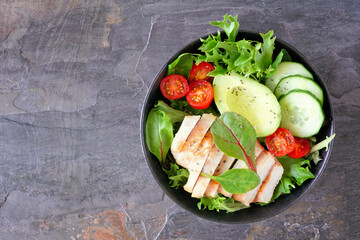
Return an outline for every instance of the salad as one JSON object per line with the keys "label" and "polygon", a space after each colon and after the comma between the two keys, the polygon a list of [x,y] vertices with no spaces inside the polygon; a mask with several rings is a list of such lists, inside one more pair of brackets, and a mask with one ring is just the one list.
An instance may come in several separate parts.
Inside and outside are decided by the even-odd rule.
{"label": "salad", "polygon": [[247,208],[254,204],[265,205],[274,201],[283,194],[290,194],[291,190],[299,186],[305,181],[315,177],[310,169],[320,161],[319,150],[329,145],[335,134],[320,142],[314,137],[322,127],[325,117],[322,105],[324,100],[322,88],[313,80],[312,74],[301,64],[292,61],[291,56],[283,49],[275,56],[275,38],[272,31],[260,35],[263,41],[258,41],[243,39],[237,41],[239,25],[237,16],[225,15],[224,20],[209,23],[224,30],[225,38],[220,32],[205,39],[200,39],[202,44],[199,48],[200,53],[182,53],[175,61],[168,65],[167,76],[159,83],[162,96],[148,114],[145,129],[147,147],[159,160],[161,167],[168,176],[170,186],[177,189],[182,188],[192,197],[199,199],[198,206],[199,210],[205,209],[232,212]]}

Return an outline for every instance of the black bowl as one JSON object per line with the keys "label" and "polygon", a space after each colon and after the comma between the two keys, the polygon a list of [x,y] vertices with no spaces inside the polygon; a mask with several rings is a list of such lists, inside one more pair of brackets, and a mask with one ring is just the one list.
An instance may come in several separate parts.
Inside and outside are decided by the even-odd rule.
{"label": "black bowl", "polygon": [[[272,203],[265,206],[254,205],[249,208],[232,213],[227,213],[223,211],[198,210],[197,204],[199,200],[190,197],[190,194],[181,189],[175,190],[169,186],[169,181],[165,172],[164,173],[157,158],[148,151],[145,140],[145,125],[148,113],[153,108],[156,101],[163,98],[159,86],[161,81],[166,75],[167,68],[168,64],[172,62],[181,54],[187,52],[198,52],[198,49],[201,44],[200,40],[196,40],[178,52],[165,64],[152,83],[145,98],[142,110],[141,119],[141,131],[140,129],[142,147],[145,158],[156,180],[162,189],[170,198],[184,209],[189,211],[199,217],[216,222],[239,224],[255,222],[272,217],[284,211],[290,207],[308,192],[315,184],[324,170],[330,156],[333,142],[329,145],[329,150],[325,151],[324,149],[320,150],[320,156],[324,159],[316,165],[312,165],[312,170],[316,178],[305,181],[301,186],[294,189],[291,194],[281,196]],[[285,49],[290,55],[293,61],[302,63],[313,75],[315,80],[322,88],[324,92],[324,100],[323,107],[325,114],[325,119],[324,124],[320,131],[316,136],[317,140],[320,141],[333,134],[335,129],[333,114],[333,110],[328,91],[320,75],[307,58],[291,45],[276,37],[274,57],[281,49]],[[250,31],[239,31],[238,39],[242,39],[262,41],[262,37],[258,33]]]}

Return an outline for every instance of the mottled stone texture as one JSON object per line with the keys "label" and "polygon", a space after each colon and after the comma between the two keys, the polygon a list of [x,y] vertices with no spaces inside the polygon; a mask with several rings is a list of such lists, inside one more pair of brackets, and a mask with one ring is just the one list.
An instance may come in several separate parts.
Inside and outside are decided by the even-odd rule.
{"label": "mottled stone texture", "polygon": [[[360,93],[360,5],[358,1],[216,1],[194,1],[66,0],[19,0],[0,2],[0,239],[8,240],[27,239],[276,239],[360,239],[359,179]],[[264,32],[273,29],[276,35],[296,47],[310,59],[326,81],[334,105],[337,137],[331,158],[321,179],[311,191],[292,208],[277,216],[257,223],[244,225],[223,225],[202,220],[178,207],[164,195],[151,175],[140,149],[139,124],[140,110],[149,85],[165,62],[182,47],[199,37],[218,30],[207,23],[213,20],[220,20],[225,13],[239,15],[241,28]]]}

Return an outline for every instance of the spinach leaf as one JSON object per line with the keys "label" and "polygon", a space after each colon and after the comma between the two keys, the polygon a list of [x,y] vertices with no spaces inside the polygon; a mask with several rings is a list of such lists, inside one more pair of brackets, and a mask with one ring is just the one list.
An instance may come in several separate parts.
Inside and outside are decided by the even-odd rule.
{"label": "spinach leaf", "polygon": [[167,75],[176,74],[177,74],[181,75],[187,79],[188,79],[190,71],[193,65],[194,58],[192,54],[190,53],[183,53],[185,54],[181,54],[175,61],[168,65],[168,68]]}
{"label": "spinach leaf", "polygon": [[215,210],[219,212],[220,210],[224,210],[228,213],[230,212],[234,212],[245,208],[249,208],[240,202],[235,201],[233,198],[229,198],[222,196],[224,195],[219,194],[217,197],[213,198],[202,197],[198,203],[197,205],[199,210],[203,210],[207,208],[210,210]]}
{"label": "spinach leaf", "polygon": [[201,115],[205,113],[211,113],[215,116],[219,116],[220,115],[218,111],[210,105],[208,108],[202,110],[191,107],[187,100],[182,98],[183,99],[170,100],[170,104],[172,108],[179,110],[191,115]]}
{"label": "spinach leaf", "polygon": [[182,122],[185,116],[189,115],[189,114],[183,111],[180,111],[173,108],[169,106],[163,101],[159,100],[155,105],[155,108],[160,110],[164,112],[173,124],[175,123]]}
{"label": "spinach leaf", "polygon": [[247,169],[230,169],[223,173],[223,174],[216,176],[209,175],[204,173],[201,173],[202,176],[212,179],[218,182],[227,192],[235,194],[242,194],[248,192],[258,186],[260,182],[260,178],[259,177],[254,171]]}
{"label": "spinach leaf", "polygon": [[225,112],[214,122],[211,128],[211,132],[214,137],[214,141],[217,147],[222,151],[228,155],[236,158],[241,159],[246,162],[250,170],[255,171],[254,164],[255,147],[256,137],[256,133],[253,127],[247,119],[239,114],[234,112]]}
{"label": "spinach leaf", "polygon": [[146,143],[150,152],[154,154],[159,160],[162,166],[165,162],[166,156],[171,146],[172,141],[174,136],[173,131],[173,127],[171,121],[163,111],[156,109],[152,109],[149,114],[147,119],[145,128],[146,138]]}
{"label": "spinach leaf", "polygon": [[189,171],[187,169],[181,168],[176,164],[171,163],[170,166],[169,170],[166,170],[164,167],[163,170],[167,173],[169,180],[170,178],[170,187],[177,189],[180,187],[183,187],[186,183],[188,179],[189,175]]}

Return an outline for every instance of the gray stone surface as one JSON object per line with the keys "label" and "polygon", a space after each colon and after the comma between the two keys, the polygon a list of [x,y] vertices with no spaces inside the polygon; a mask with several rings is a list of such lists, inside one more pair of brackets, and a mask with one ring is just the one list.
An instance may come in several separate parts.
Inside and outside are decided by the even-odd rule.
{"label": "gray stone surface", "polygon": [[[27,239],[273,239],[360,239],[359,173],[360,97],[360,5],[357,0],[337,1],[201,1],[160,1],[100,0],[96,1],[54,0],[20,0],[0,2],[0,239],[8,240]],[[239,16],[241,28],[264,32],[273,29],[276,35],[296,47],[310,59],[326,81],[334,105],[337,137],[330,161],[321,179],[311,191],[292,208],[270,219],[247,225],[223,225],[200,219],[180,208],[165,196],[154,180],[146,164],[140,148],[139,125],[140,110],[149,85],[165,62],[182,47],[199,37],[218,30],[208,22],[221,19],[225,13]]]}

